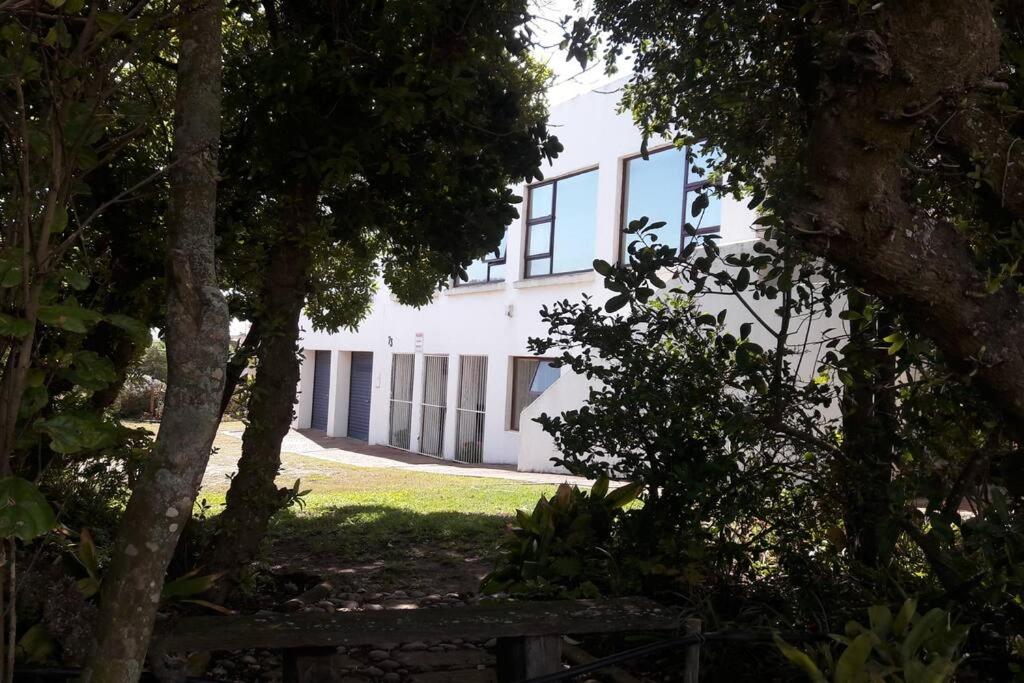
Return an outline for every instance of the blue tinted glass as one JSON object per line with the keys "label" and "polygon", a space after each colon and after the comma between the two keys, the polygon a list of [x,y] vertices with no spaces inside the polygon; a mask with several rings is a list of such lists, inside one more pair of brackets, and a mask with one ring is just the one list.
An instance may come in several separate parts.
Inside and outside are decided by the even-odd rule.
{"label": "blue tinted glass", "polygon": [[550,221],[529,226],[527,255],[547,254],[550,249]]}
{"label": "blue tinted glass", "polygon": [[546,361],[540,361],[536,373],[530,386],[530,393],[540,395],[558,379],[560,374],[559,369],[552,366],[550,362]]}
{"label": "blue tinted glass", "polygon": [[530,208],[529,218],[534,218],[543,217],[551,215],[553,190],[554,184],[549,183],[545,185],[530,188]]}
{"label": "blue tinted glass", "polygon": [[597,194],[597,171],[591,171],[559,181],[556,194],[555,227],[552,272],[566,272],[590,269],[594,258],[594,244],[596,228]]}
{"label": "blue tinted glass", "polygon": [[487,263],[482,259],[476,259],[471,265],[466,268],[469,282],[476,282],[485,281],[487,278]]}
{"label": "blue tinted glass", "polygon": [[505,274],[505,264],[498,264],[490,266],[490,281],[499,281],[504,280]]}
{"label": "blue tinted glass", "polygon": [[697,143],[691,147],[693,158],[688,182],[693,183],[707,178],[710,174],[721,162],[724,158],[722,154],[717,150],[705,151],[704,143]]}
{"label": "blue tinted glass", "polygon": [[714,188],[708,188],[703,191],[708,197],[709,203],[702,213],[696,217],[692,216],[692,209],[693,203],[701,194],[696,191],[687,192],[687,219],[696,229],[703,229],[721,226],[721,198],[715,195]]}
{"label": "blue tinted glass", "polygon": [[545,258],[528,261],[527,264],[527,276],[534,276],[547,275],[551,273],[551,262],[550,258]]}
{"label": "blue tinted glass", "polygon": [[[657,243],[669,245],[678,249],[681,232],[681,221],[683,214],[683,193],[686,155],[684,150],[670,148],[651,155],[647,160],[636,158],[627,162],[626,220],[624,228],[632,221],[647,216],[650,223],[665,221],[666,225],[652,233],[658,236]],[[623,240],[623,253],[630,242],[636,240],[636,235],[626,234]]]}

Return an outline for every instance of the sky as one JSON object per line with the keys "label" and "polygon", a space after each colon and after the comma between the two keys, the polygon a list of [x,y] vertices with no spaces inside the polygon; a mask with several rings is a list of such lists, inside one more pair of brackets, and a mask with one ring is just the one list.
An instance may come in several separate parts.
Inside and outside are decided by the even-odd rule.
{"label": "sky", "polygon": [[[628,63],[621,60],[618,65],[619,73],[611,76],[604,74],[604,59],[598,59],[583,70],[576,61],[567,62],[565,51],[557,47],[563,36],[563,30],[559,23],[566,15],[576,15],[575,0],[531,0],[530,6],[535,18],[532,25],[538,44],[533,53],[536,58],[554,71],[554,81],[548,92],[549,105],[554,105],[599,87],[621,77],[627,73]],[[590,0],[584,0],[582,11],[589,11],[591,4]]]}

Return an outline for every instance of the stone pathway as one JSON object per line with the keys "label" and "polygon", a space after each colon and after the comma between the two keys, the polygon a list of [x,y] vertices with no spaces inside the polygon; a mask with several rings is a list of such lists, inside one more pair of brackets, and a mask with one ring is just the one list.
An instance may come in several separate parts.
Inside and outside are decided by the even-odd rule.
{"label": "stone pathway", "polygon": [[[521,472],[511,465],[469,464],[427,456],[381,445],[370,445],[357,440],[340,437],[328,437],[316,430],[299,430],[291,429],[282,442],[282,451],[358,467],[402,469],[420,472],[458,476],[491,478],[538,484],[558,484],[565,482],[582,486],[593,485],[593,480],[566,474]],[[221,434],[238,439],[242,436],[242,430],[223,430]]]}

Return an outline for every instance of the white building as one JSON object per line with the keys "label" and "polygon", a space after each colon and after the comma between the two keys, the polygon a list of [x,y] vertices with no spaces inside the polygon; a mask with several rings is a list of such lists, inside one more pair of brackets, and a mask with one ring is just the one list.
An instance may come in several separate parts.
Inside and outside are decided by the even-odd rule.
{"label": "white building", "polygon": [[[685,153],[667,146],[650,145],[650,160],[640,159],[641,136],[628,115],[616,113],[619,95],[594,91],[553,107],[549,122],[565,149],[545,172],[546,180],[520,188],[523,216],[509,227],[501,257],[479,261],[469,272],[474,281],[438,292],[429,306],[418,309],[401,305],[383,288],[376,295],[371,313],[356,332],[316,333],[305,319],[301,344],[304,350],[295,427],[322,429],[330,436],[345,436],[445,458],[474,462],[514,464],[521,470],[550,470],[554,444],[531,418],[544,412],[553,414],[582,405],[588,391],[585,380],[564,369],[563,374],[528,354],[527,338],[547,334],[538,312],[542,305],[563,299],[578,300],[586,293],[603,302],[608,292],[590,265],[596,257],[613,263],[622,249],[622,226],[641,215],[668,222],[661,235],[662,242],[680,243],[686,192],[700,186],[701,179],[687,168]],[[700,228],[721,232],[723,245],[753,240],[753,213],[742,203],[723,197],[706,210]]]}

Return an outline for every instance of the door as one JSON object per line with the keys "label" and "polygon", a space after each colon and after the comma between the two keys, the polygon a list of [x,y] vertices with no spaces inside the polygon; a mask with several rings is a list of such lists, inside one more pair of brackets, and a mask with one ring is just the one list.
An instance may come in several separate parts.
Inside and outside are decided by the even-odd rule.
{"label": "door", "polygon": [[370,415],[373,354],[369,352],[352,352],[351,357],[348,421],[347,433],[348,437],[364,441],[368,441]]}
{"label": "door", "polygon": [[481,463],[483,451],[487,370],[487,356],[460,356],[460,368],[459,395],[457,409],[456,443],[455,456],[456,460],[471,463]]}
{"label": "door", "polygon": [[448,370],[448,356],[425,355],[424,360],[424,374],[420,444],[419,452],[441,458],[443,452]]}
{"label": "door", "polygon": [[415,355],[410,353],[397,353],[392,355],[391,392],[391,399],[389,425],[389,445],[408,450],[411,442],[410,438],[413,398]]}
{"label": "door", "polygon": [[330,390],[331,351],[315,351],[312,405],[311,428],[325,431],[327,427]]}

